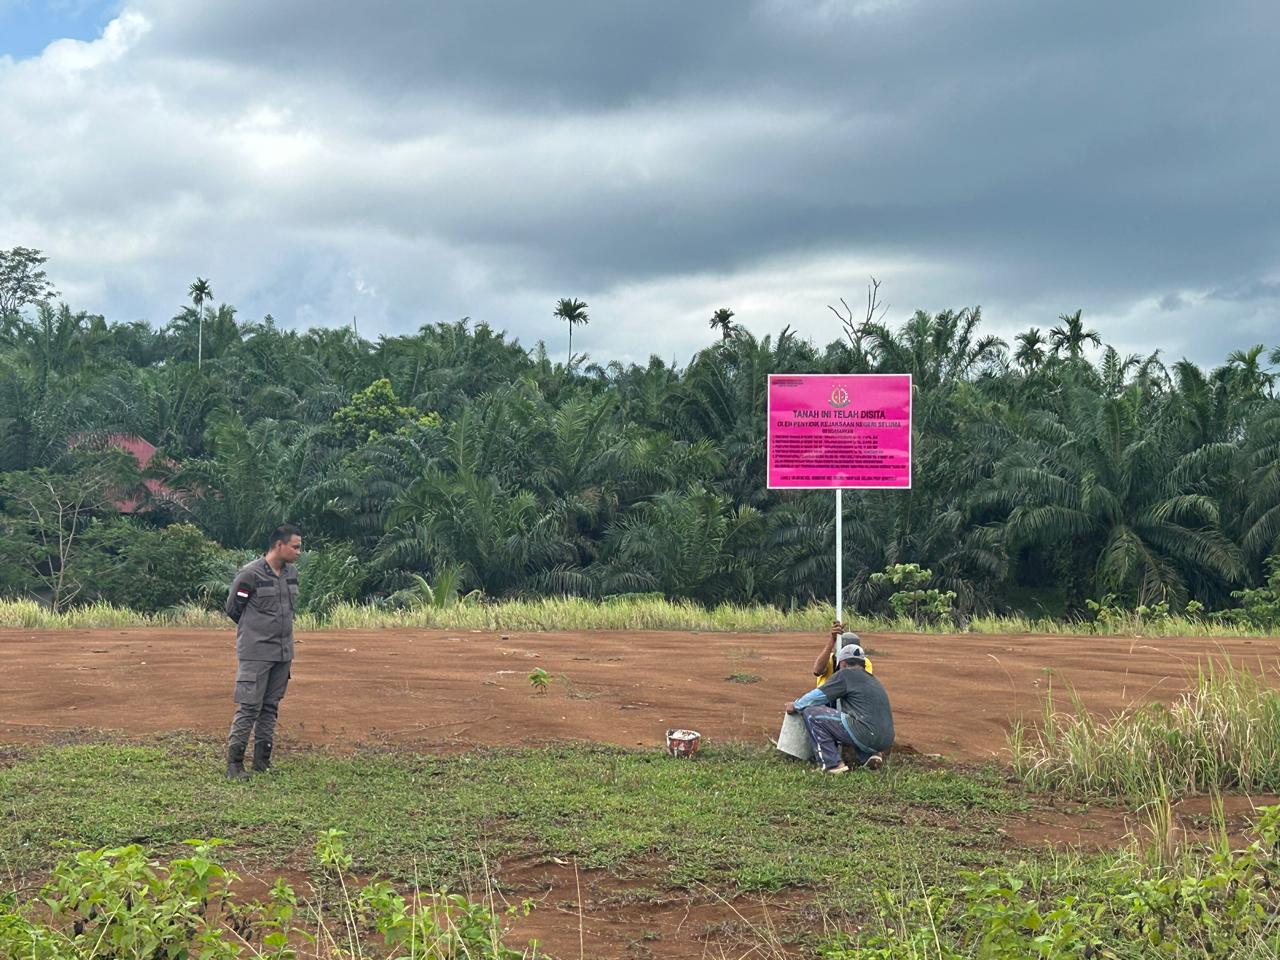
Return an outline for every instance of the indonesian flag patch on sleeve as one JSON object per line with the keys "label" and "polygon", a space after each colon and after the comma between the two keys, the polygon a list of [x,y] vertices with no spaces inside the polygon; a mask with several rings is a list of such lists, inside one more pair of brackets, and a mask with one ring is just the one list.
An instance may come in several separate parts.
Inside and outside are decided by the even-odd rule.
{"label": "indonesian flag patch on sleeve", "polygon": [[248,584],[242,583],[237,585],[235,593],[236,597],[241,600],[247,600],[251,595],[251,589]]}

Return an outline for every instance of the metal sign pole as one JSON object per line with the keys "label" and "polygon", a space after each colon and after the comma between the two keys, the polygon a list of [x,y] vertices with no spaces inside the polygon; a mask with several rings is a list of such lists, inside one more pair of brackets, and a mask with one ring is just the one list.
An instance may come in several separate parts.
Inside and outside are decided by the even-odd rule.
{"label": "metal sign pole", "polygon": [[842,489],[837,488],[835,492],[835,534],[836,538],[835,577],[836,620],[843,621],[842,591]]}

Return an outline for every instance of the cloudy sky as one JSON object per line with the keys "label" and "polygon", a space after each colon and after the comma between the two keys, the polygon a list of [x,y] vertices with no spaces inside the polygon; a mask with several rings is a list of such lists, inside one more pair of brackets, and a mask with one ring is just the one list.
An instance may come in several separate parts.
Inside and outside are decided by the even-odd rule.
{"label": "cloudy sky", "polygon": [[1275,64],[1280,2],[976,0],[479,0],[409,3],[398,0],[0,0],[0,247],[37,246],[69,303],[120,320],[167,321],[198,274],[248,319],[271,313],[285,326],[357,324],[366,337],[467,315],[563,353],[566,332],[551,315],[557,297],[587,300],[592,320],[573,340],[596,359],[687,358],[713,337],[705,321],[721,305],[760,336],[789,324],[823,343],[841,333],[826,304],[861,302],[869,275],[879,277],[894,323],[916,310],[981,305],[990,331],[1008,336],[1076,309],[1119,348],[1215,362],[1237,347],[1280,343],[1280,79]]}

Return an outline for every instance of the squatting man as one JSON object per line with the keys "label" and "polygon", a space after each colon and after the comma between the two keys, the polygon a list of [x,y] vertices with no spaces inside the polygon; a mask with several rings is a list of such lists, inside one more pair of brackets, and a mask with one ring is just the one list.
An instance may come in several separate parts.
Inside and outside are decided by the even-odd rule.
{"label": "squatting man", "polygon": [[[814,674],[822,684],[786,706],[786,713],[801,715],[813,746],[815,757],[825,773],[839,774],[850,770],[841,755],[841,746],[850,747],[858,765],[875,771],[883,765],[883,754],[894,742],[893,720],[888,696],[880,682],[872,675],[866,655],[856,632],[843,632],[843,624],[836,622],[833,626],[831,639],[814,663]],[[830,672],[833,658],[835,670],[825,682],[820,679]]]}
{"label": "squatting man", "polygon": [[228,736],[226,777],[232,780],[247,780],[250,776],[243,765],[251,733],[254,738],[252,770],[263,774],[269,770],[278,710],[287,688],[294,656],[293,622],[299,588],[296,564],[302,548],[301,530],[283,523],[271,533],[266,554],[241,568],[234,578],[226,601],[225,612],[237,625],[237,667],[234,696],[237,707]]}

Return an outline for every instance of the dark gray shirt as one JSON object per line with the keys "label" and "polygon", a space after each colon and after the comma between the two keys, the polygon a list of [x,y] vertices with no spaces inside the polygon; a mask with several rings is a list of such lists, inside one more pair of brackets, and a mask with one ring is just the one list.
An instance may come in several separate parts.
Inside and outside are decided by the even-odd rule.
{"label": "dark gray shirt", "polygon": [[294,659],[293,619],[297,603],[298,589],[297,567],[287,563],[278,577],[265,558],[261,557],[239,569],[231,585],[225,608],[227,615],[237,623],[237,658],[242,661],[250,660],[280,662]]}
{"label": "dark gray shirt", "polygon": [[827,704],[840,710],[846,727],[858,743],[870,750],[878,752],[888,749],[894,742],[894,726],[888,697],[880,681],[859,666],[840,669],[814,693],[820,693]]}

